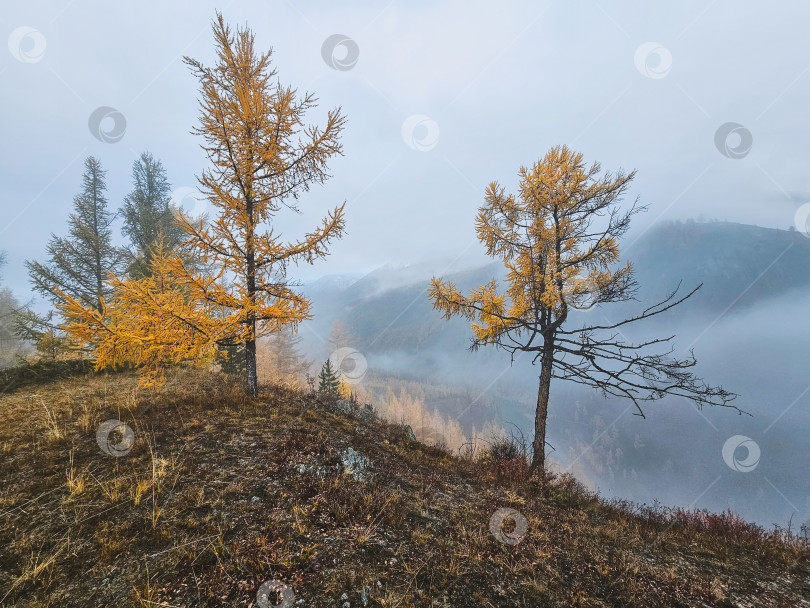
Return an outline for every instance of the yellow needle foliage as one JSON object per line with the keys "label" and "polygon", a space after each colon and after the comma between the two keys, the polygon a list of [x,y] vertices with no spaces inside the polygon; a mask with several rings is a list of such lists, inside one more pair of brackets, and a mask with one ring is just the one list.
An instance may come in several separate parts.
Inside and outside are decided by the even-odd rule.
{"label": "yellow needle foliage", "polygon": [[582,155],[564,146],[556,146],[530,168],[522,167],[519,172],[520,181],[517,195],[509,194],[496,182],[490,183],[485,192],[485,200],[476,217],[476,232],[490,256],[501,258],[507,270],[505,291],[499,294],[495,279],[464,296],[452,283],[433,277],[429,292],[435,308],[443,311],[445,319],[458,314],[471,320],[475,348],[487,344],[505,345],[503,341],[525,335],[529,336],[524,346],[534,346],[533,342],[540,332],[556,329],[565,319],[570,307],[585,297],[597,302],[606,298],[611,286],[619,284],[632,272],[630,264],[613,272],[607,267],[620,259],[617,243],[610,230],[601,232],[590,227],[597,217],[610,212],[611,206],[635,174],[597,177],[601,169],[598,163],[586,168]]}
{"label": "yellow needle foliage", "polygon": [[709,386],[687,370],[696,364],[694,357],[680,359],[653,351],[656,345],[667,343],[670,337],[629,344],[617,328],[666,312],[689,298],[699,287],[678,299],[677,290],[640,313],[615,323],[583,325],[569,328],[564,325],[571,310],[634,299],[637,285],[630,262],[620,267],[618,242],[628,229],[633,215],[645,209],[635,203],[625,210],[618,206],[635,173],[601,174],[599,162],[586,167],[581,154],[557,145],[530,168],[520,168],[518,194],[509,194],[496,182],[490,183],[476,218],[476,230],[489,255],[504,261],[506,289],[500,294],[495,279],[464,296],[453,283],[433,277],[429,290],[430,298],[446,319],[456,314],[470,320],[473,332],[472,349],[491,344],[510,353],[513,361],[517,352],[533,354],[532,365],[540,359],[540,367],[530,476],[544,471],[547,416],[552,377],[601,390],[604,396],[629,398],[643,416],[641,404],[671,395],[688,398],[699,406],[706,404],[727,406],[736,396],[720,387]]}
{"label": "yellow needle foliage", "polygon": [[85,306],[64,292],[60,294],[63,299],[60,308],[66,321],[63,327],[72,337],[92,347],[97,369],[133,364],[144,366],[140,381],[141,387],[162,383],[165,369],[182,362],[192,362],[203,365],[212,361],[216,353],[216,340],[239,329],[239,324],[225,318],[217,318],[213,305],[190,298],[188,290],[184,290],[172,268],[171,254],[160,243],[154,253],[151,275],[140,279],[109,277],[108,284],[115,290],[111,302],[102,301],[100,310]]}
{"label": "yellow needle foliage", "polygon": [[344,374],[341,373],[339,382],[338,391],[338,395],[343,399],[349,399],[352,397],[352,393],[351,386],[347,380]]}
{"label": "yellow needle foliage", "polygon": [[144,367],[143,384],[160,381],[165,367],[185,360],[208,361],[220,345],[245,344],[248,393],[257,394],[256,339],[311,317],[310,301],[292,289],[286,277],[289,264],[311,263],[327,255],[330,240],[341,237],[344,229],[344,204],[333,209],[317,228],[298,241],[286,242],[273,229],[274,217],[284,206],[296,210],[295,202],[304,191],[328,178],[326,161],[343,151],[339,139],[345,120],[338,109],[328,112],[324,128],[304,124],[304,113],[316,104],[312,93],[299,96],[295,90],[277,83],[269,52],[257,54],[252,31],[240,28],[234,34],[219,13],[213,25],[217,54],[216,66],[210,68],[191,58],[184,59],[201,84],[200,125],[195,130],[212,165],[199,176],[200,189],[216,214],[211,222],[178,216],[178,223],[189,235],[181,248],[208,272],[202,272],[184,263],[182,258],[164,250],[155,254],[155,276],[140,280],[111,278],[115,300],[96,313],[67,297],[62,308],[69,321],[68,332],[95,346],[96,364],[98,368],[130,362]]}

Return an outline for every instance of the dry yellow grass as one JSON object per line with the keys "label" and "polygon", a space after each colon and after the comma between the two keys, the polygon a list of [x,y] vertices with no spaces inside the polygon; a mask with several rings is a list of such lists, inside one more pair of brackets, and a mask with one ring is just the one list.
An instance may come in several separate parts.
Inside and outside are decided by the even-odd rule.
{"label": "dry yellow grass", "polygon": [[[763,608],[805,606],[810,576],[810,549],[797,540],[759,530],[729,516],[658,512],[600,501],[568,478],[549,479],[543,487],[499,479],[494,464],[464,460],[406,438],[402,428],[379,421],[366,425],[350,416],[333,414],[329,398],[266,385],[257,399],[246,399],[238,381],[198,370],[176,371],[160,391],[134,391],[137,379],[130,374],[74,378],[25,388],[0,396],[0,445],[11,447],[0,451],[0,606],[250,606],[261,583],[275,578],[291,586],[308,607],[341,605],[344,592],[354,606],[361,606],[363,591],[369,606],[559,606],[651,608],[675,606],[731,606],[736,601]],[[124,457],[105,454],[96,443],[96,425],[113,417],[127,423],[135,433],[135,447]],[[496,541],[490,529],[490,516],[503,506],[525,515],[528,532],[515,546]],[[373,461],[373,474],[364,482],[340,471],[340,455],[350,446]],[[505,535],[515,531],[509,519],[501,527]],[[60,439],[47,437],[54,428],[63,432]]]}

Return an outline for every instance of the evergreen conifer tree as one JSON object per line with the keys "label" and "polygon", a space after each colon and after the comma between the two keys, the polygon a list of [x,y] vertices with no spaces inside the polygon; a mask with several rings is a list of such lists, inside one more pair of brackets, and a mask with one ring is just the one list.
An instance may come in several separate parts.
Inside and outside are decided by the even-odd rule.
{"label": "evergreen conifer tree", "polygon": [[121,211],[124,223],[121,232],[130,239],[131,246],[128,252],[127,273],[134,278],[141,278],[151,273],[150,269],[153,252],[159,239],[163,238],[163,246],[173,252],[186,237],[186,233],[176,222],[176,211],[171,205],[171,187],[162,163],[148,152],[144,152],[133,164],[132,172],[133,190],[126,196]]}
{"label": "evergreen conifer tree", "polygon": [[105,172],[99,160],[91,156],[86,159],[81,192],[74,199],[74,210],[69,217],[69,237],[58,237],[52,234],[47,249],[50,260],[46,265],[36,261],[27,261],[26,265],[34,289],[56,303],[62,302],[60,291],[87,306],[97,310],[102,310],[102,298],[109,299],[113,290],[106,282],[108,271],[118,275],[121,267],[122,251],[113,245],[111,225],[116,216],[107,209]]}
{"label": "evergreen conifer tree", "polygon": [[332,393],[337,394],[340,386],[340,380],[338,376],[331,366],[331,362],[328,358],[323,365],[319,377],[319,386],[318,391],[322,393]]}

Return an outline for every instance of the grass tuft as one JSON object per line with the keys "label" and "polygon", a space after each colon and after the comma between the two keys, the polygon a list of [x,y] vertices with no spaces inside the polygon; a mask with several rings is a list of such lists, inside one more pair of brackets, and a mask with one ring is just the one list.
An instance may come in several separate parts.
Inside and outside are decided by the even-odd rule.
{"label": "grass tuft", "polygon": [[[190,368],[176,371],[162,389],[136,390],[137,378],[131,373],[71,377],[22,387],[0,397],[0,606],[253,606],[261,583],[274,579],[292,587],[304,606],[453,606],[557,606],[651,608],[675,606],[806,607],[810,577],[810,544],[804,534],[778,529],[766,531],[734,515],[604,501],[568,475],[547,475],[541,485],[522,481],[525,453],[521,443],[492,443],[481,458],[464,458],[409,440],[401,427],[376,420],[369,423],[336,412],[330,399],[285,386],[263,385],[258,398],[246,397],[238,380]],[[103,452],[95,440],[99,423],[112,419],[122,420],[135,432],[132,451],[117,457]],[[370,460],[373,473],[358,480],[341,468],[342,457],[350,447]],[[492,523],[496,514],[511,514]]]}

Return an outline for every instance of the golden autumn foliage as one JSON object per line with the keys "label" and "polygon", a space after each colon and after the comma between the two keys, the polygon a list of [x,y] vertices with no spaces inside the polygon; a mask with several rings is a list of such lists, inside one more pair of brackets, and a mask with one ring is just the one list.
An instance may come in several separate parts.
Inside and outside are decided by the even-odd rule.
{"label": "golden autumn foliage", "polygon": [[[601,168],[598,162],[586,168],[582,155],[564,146],[556,146],[530,168],[520,167],[518,194],[507,194],[504,187],[493,181],[486,188],[484,202],[476,216],[476,233],[490,257],[501,259],[506,269],[506,289],[501,293],[494,279],[465,295],[452,283],[433,277],[427,294],[446,319],[458,315],[471,320],[473,350],[485,345],[493,345],[508,351],[514,361],[516,351],[535,353],[533,363],[540,357],[541,367],[535,421],[532,472],[544,468],[547,408],[556,352],[565,349],[556,338],[568,316],[570,306],[576,309],[584,299],[592,304],[626,299],[632,288],[632,265],[613,270],[609,266],[619,260],[617,238],[625,231],[633,211],[621,215],[614,206],[635,174],[599,175]],[[606,226],[600,230],[593,227],[594,223],[607,215]]]}
{"label": "golden autumn foliage", "polygon": [[264,382],[288,387],[297,390],[304,387],[306,376],[311,364],[298,350],[298,346],[303,338],[289,326],[257,342],[257,367],[259,379]]}
{"label": "golden autumn foliage", "polygon": [[246,28],[232,32],[219,13],[213,27],[218,60],[213,68],[185,58],[201,85],[200,126],[194,131],[203,138],[202,146],[212,165],[199,176],[200,189],[215,214],[209,223],[179,215],[178,223],[188,235],[182,246],[190,258],[211,271],[202,272],[185,264],[178,255],[160,254],[158,277],[139,280],[112,278],[115,300],[96,313],[67,298],[63,309],[70,320],[68,331],[95,346],[96,362],[99,367],[131,362],[144,366],[144,384],[160,381],[163,367],[185,360],[209,361],[220,345],[245,344],[246,390],[253,395],[257,393],[256,340],[311,317],[310,302],[292,288],[287,277],[288,266],[304,262],[311,264],[327,255],[329,242],[342,236],[345,224],[342,204],[331,211],[318,227],[297,241],[284,241],[275,227],[275,215],[285,207],[295,210],[300,195],[327,178],[327,160],[343,151],[339,139],[345,120],[338,109],[329,111],[323,128],[304,124],[304,114],[316,104],[313,94],[298,95],[295,90],[277,83],[268,52],[256,53],[253,33]]}
{"label": "golden autumn foliage", "polygon": [[495,279],[464,295],[452,283],[433,277],[427,294],[446,319],[457,314],[472,321],[472,349],[491,344],[510,353],[513,362],[517,353],[532,353],[532,362],[541,361],[530,474],[543,470],[545,459],[545,438],[551,378],[576,382],[601,391],[602,395],[629,398],[643,416],[640,404],[670,395],[688,398],[700,406],[705,404],[726,406],[736,396],[720,387],[709,387],[687,370],[696,364],[693,356],[682,359],[648,351],[672,338],[654,339],[636,344],[626,342],[618,327],[668,311],[696,292],[697,288],[682,298],[676,298],[677,288],[664,300],[627,319],[614,323],[600,323],[571,328],[564,326],[571,310],[633,299],[636,287],[631,263],[620,266],[618,242],[629,227],[631,216],[645,208],[633,204],[627,211],[617,205],[636,172],[601,175],[599,162],[586,167],[582,155],[564,146],[556,146],[530,168],[521,167],[517,194],[509,194],[496,182],[490,183],[476,218],[476,231],[489,256],[501,259],[506,269],[506,289],[500,293]]}
{"label": "golden autumn foliage", "polygon": [[352,391],[351,386],[343,373],[341,373],[338,388],[338,396],[343,399],[351,399],[352,395]]}
{"label": "golden autumn foliage", "polygon": [[597,239],[591,238],[591,225],[595,216],[606,210],[634,177],[634,172],[626,175],[596,177],[601,169],[598,163],[585,167],[582,155],[558,145],[529,169],[521,166],[518,195],[509,194],[495,181],[486,188],[485,202],[476,216],[476,233],[490,256],[501,258],[507,269],[507,288],[500,294],[494,280],[473,290],[466,297],[451,283],[434,278],[431,283],[429,294],[436,308],[443,311],[445,318],[460,315],[472,320],[474,346],[499,343],[523,336],[528,337],[527,345],[542,344],[542,332],[557,327],[565,320],[570,307],[587,298],[596,303],[611,293],[611,286],[622,285],[632,272],[630,263],[614,272],[608,267],[620,259],[615,235],[607,234]]}
{"label": "golden autumn foliage", "polygon": [[172,255],[160,243],[153,254],[152,275],[140,279],[109,277],[108,283],[115,293],[110,303],[102,300],[100,309],[89,308],[67,294],[61,294],[63,301],[59,306],[66,321],[63,327],[73,337],[81,342],[92,346],[97,369],[107,366],[137,365],[143,367],[141,386],[150,386],[163,381],[165,368],[184,362],[192,362],[203,365],[212,361],[216,353],[217,341],[243,329],[238,322],[216,316],[213,304],[192,299],[174,272]]}

